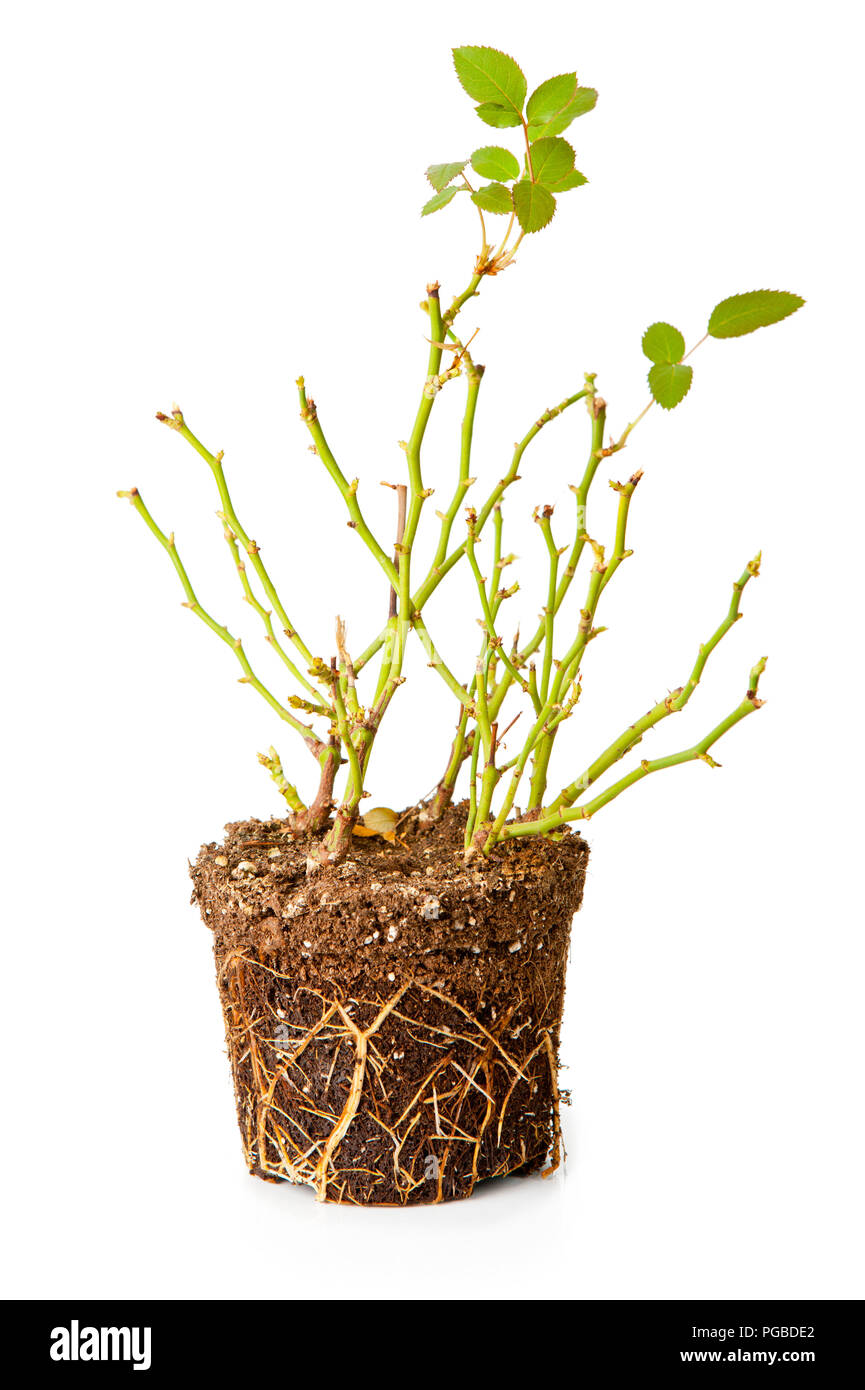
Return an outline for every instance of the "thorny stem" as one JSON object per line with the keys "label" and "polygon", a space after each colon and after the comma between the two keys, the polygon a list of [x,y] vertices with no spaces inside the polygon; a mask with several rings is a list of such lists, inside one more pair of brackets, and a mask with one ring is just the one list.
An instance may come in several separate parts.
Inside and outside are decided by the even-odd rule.
{"label": "thorny stem", "polygon": [[[514,482],[519,480],[519,466],[528,447],[544,426],[588,394],[585,389],[565,399],[558,405],[544,412],[535,422],[520,442],[515,445],[510,467],[505,475],[495,486],[477,512],[476,538],[480,537],[486,523],[505,492]],[[463,540],[440,565],[432,567],[412,600],[416,608],[423,608],[431,595],[445,576],[465,554],[466,544]]]}
{"label": "thorny stem", "polygon": [[560,695],[576,677],[583,652],[592,635],[592,620],[597,603],[604,571],[603,550],[597,546],[596,561],[591,570],[585,607],[582,611],[576,636],[565,656],[560,663],[548,697],[529,734],[515,765],[506,796],[485,845],[485,852],[488,853],[499,837],[502,829],[513,807],[517,791],[528,761],[537,748],[542,749],[544,740],[549,739],[551,732],[548,721],[561,708]]}
{"label": "thorny stem", "polygon": [[[557,587],[553,617],[557,615],[566,597],[577,570],[587,537],[587,504],[589,491],[600,463],[604,457],[603,436],[606,418],[606,403],[595,393],[595,374],[586,374],[587,387],[576,399],[586,397],[591,424],[591,439],[589,455],[581,481],[578,486],[570,485],[576,499],[576,534],[567,564]],[[520,661],[525,662],[538,650],[545,636],[546,624],[542,619],[533,637],[520,651]]]}
{"label": "thorny stem", "polygon": [[550,834],[567,822],[590,818],[631,786],[651,773],[700,759],[712,767],[721,766],[709,756],[709,750],[722,736],[743,719],[761,707],[764,702],[757,698],[759,679],[767,664],[764,656],[751,671],[748,690],[742,702],[703,739],[691,748],[653,760],[643,760],[638,767],[586,804],[569,809],[561,808],[553,814],[547,814],[535,821],[507,826],[502,833],[502,839],[506,839],[535,834],[545,835]]}
{"label": "thorny stem", "polygon": [[[396,546],[394,563],[397,567],[399,563],[399,549],[403,541],[405,529],[407,498],[407,489],[405,484],[400,484],[396,486],[398,502],[398,511],[396,537]],[[389,604],[388,619],[394,619],[397,615],[398,593],[396,588],[392,584],[389,593]]]}
{"label": "thorny stem", "polygon": [[477,768],[481,741],[477,733],[472,742],[470,761],[469,784],[469,806],[464,839],[464,846],[467,854],[472,846],[472,840],[477,813]]}
{"label": "thorny stem", "polygon": [[[605,445],[606,404],[596,391],[594,374],[586,374],[585,387],[539,417],[515,447],[509,468],[478,509],[468,508],[467,538],[450,549],[453,524],[472,484],[471,461],[475,417],[483,371],[454,332],[454,321],[484,279],[509,265],[524,233],[510,246],[513,215],[498,249],[490,248],[480,207],[482,246],[470,282],[443,314],[438,283],[429,285],[423,307],[429,316],[429,351],[425,381],[409,439],[405,444],[407,483],[398,485],[399,519],[393,560],[367,525],[357,497],[358,480],[348,481],[330,448],[302,376],[297,383],[302,417],[312,439],[311,446],[343,496],[350,522],[389,581],[388,623],[354,662],[348,652],[343,622],[337,620],[337,655],[328,664],[313,655],[290,620],[255,544],[238,520],[225,479],[221,453],[214,455],[190,432],[179,409],[157,417],[183,436],[209,465],[221,499],[220,515],[247,603],[259,614],[271,646],[306,695],[290,695],[287,709],[255,675],[240,642],[201,607],[170,537],[161,532],[135,489],[124,494],[170,556],[186,595],[186,605],[234,651],[244,677],[281,718],[299,733],[321,767],[319,790],[308,808],[284,774],[277,750],[258,755],[287,804],[293,829],[323,829],[331,816],[335,775],[345,760],[347,783],[328,834],[312,852],[319,862],[334,862],[345,854],[357,816],[373,744],[392,697],[401,684],[407,639],[413,628],[437,671],[461,706],[447,767],[422,818],[435,820],[451,801],[460,767],[470,758],[469,807],[465,836],[466,854],[489,853],[498,841],[522,836],[554,834],[570,822],[588,818],[648,774],[699,758],[716,767],[708,750],[735,724],[761,705],[756,691],[766,658],[754,666],[745,700],[699,743],[678,753],[647,761],[589,801],[580,800],[596,781],[639,743],[645,733],[687,703],[699,683],[708,657],[739,616],[740,593],[759,569],[759,555],[736,582],[728,614],[699,652],[689,679],[628,728],[549,804],[545,804],[549,762],[557,732],[579,701],[581,663],[588,643],[603,629],[593,626],[599,599],[616,570],[632,552],[626,546],[629,506],[642,472],[610,485],[619,496],[614,543],[609,557],[587,531],[587,496],[601,461],[620,451],[652,402],[614,440]],[[518,476],[524,453],[544,425],[583,399],[592,422],[589,457],[580,483],[571,486],[576,498],[576,529],[571,545],[557,548],[552,529],[552,507],[535,508],[549,560],[545,605],[536,631],[521,647],[518,633],[509,654],[495,625],[501,606],[520,586],[503,587],[503,569],[516,558],[502,553],[502,497]],[[467,381],[456,484],[446,511],[439,511],[440,535],[428,571],[412,592],[412,561],[424,504],[433,491],[423,483],[422,449],[435,399],[447,382],[463,373]],[[472,684],[463,686],[438,654],[422,612],[440,582],[466,555],[480,599],[483,640]],[[555,624],[587,544],[594,555],[585,600],[570,647],[559,660],[554,653]],[[514,719],[500,736],[499,714],[513,685],[529,696],[536,718],[518,754],[497,765],[497,752]],[[360,704],[356,678],[380,651],[381,658],[374,696],[367,709]],[[491,515],[494,529],[492,571],[482,576],[475,548]],[[530,758],[533,765],[526,817],[509,821]],[[319,685],[313,685],[282,645],[274,629],[273,614]],[[329,721],[326,743],[290,711],[298,708]],[[250,561],[270,608],[254,592],[245,564]],[[509,774],[498,814],[491,809],[496,787]],[[534,181],[531,146],[524,120],[527,176]],[[542,648],[539,673],[531,659]],[[455,354],[443,369],[444,349]]]}
{"label": "thorny stem", "polygon": [[[405,446],[408,474],[408,502],[404,533],[397,545],[396,580],[388,576],[397,594],[396,614],[356,661],[355,670],[358,674],[379,650],[384,649],[373,710],[364,731],[360,771],[365,772],[373,740],[389,701],[403,678],[401,674],[408,632],[413,628],[423,644],[433,666],[470,714],[477,712],[471,694],[461,685],[438,653],[422,616],[422,608],[443,577],[465,553],[465,543],[448,556],[447,549],[453,521],[472,480],[469,472],[474,417],[483,367],[477,367],[453,334],[453,323],[464,303],[476,293],[482,277],[494,267],[483,259],[488,249],[484,233],[483,255],[466,290],[452,302],[450,309],[442,315],[438,283],[429,285],[424,306],[430,318],[430,345],[426,380],[409,440]],[[464,360],[468,379],[468,392],[461,439],[460,472],[455,493],[447,512],[440,514],[441,526],[438,548],[428,575],[416,594],[411,593],[411,559],[423,504],[432,491],[424,487],[421,460],[422,445],[434,401],[444,383],[461,372]],[[301,414],[314,436],[315,448],[348,503],[353,523],[381,565],[385,555],[365,526],[356,503],[356,484],[348,484],[323,437],[314,404],[307,399],[300,379]],[[515,451],[511,469],[485,503],[478,521],[478,534],[497,505],[505,488],[516,479],[519,462],[526,447],[544,424],[586,394],[584,390],[543,415]],[[454,340],[460,352],[449,369],[441,371],[443,347],[446,335]],[[337,852],[335,838],[343,839],[347,821],[336,826],[325,847],[329,859]],[[506,657],[502,661],[519,680],[518,673]]]}
{"label": "thorny stem", "polygon": [[[497,636],[494,616],[486,589],[484,577],[481,575],[475,554],[475,538],[474,523],[477,519],[474,513],[470,511],[467,540],[467,553],[471,570],[475,579],[482,608],[486,642],[489,646],[492,660],[500,660],[510,675],[524,691],[528,694],[528,682],[519,672],[504,651],[501,637]],[[486,691],[484,690],[482,699],[486,705]]]}
{"label": "thorny stem", "polygon": [[448,328],[452,325],[465,303],[476,294],[483,278],[484,271],[476,270],[465,290],[459,295],[454,298],[450,307],[443,316],[443,322]]}
{"label": "thorny stem", "polygon": [[428,664],[436,670],[451,691],[463,705],[471,709],[473,705],[470,693],[460,683],[450,670],[440,655],[432,640],[420,613],[416,612],[412,618],[412,625],[430,659]]}
{"label": "thorny stem", "polygon": [[230,527],[224,513],[218,513],[219,517],[223,522],[225,539],[232,553],[244,593],[244,600],[259,614],[266,629],[266,639],[277,653],[299,684],[305,688],[316,699],[319,693],[292,660],[276,636],[273,627],[271,611],[265,608],[256,597],[252,589],[248,576],[245,563],[240,556],[240,551],[237,538]]}
{"label": "thorny stem", "polygon": [[622,733],[584,772],[564,789],[548,808],[551,814],[570,806],[611,767],[636,746],[646,732],[670,715],[681,711],[689,701],[699,682],[709,656],[733,625],[742,616],[739,610],[741,595],[751,578],[759,574],[760,554],[746,566],[739,579],[733,584],[733,596],[726,616],[706,643],[701,644],[693,669],[685,685],[678,687]]}
{"label": "thorny stem", "polygon": [[315,734],[312,728],[299,721],[264,685],[255,674],[246,656],[240,639],[234,638],[226,626],[219,624],[201,605],[193,589],[176,547],[173,532],[167,535],[158,526],[143,501],[137,488],[117,493],[127,499],[169,556],[179,578],[186,597],[185,605],[233,651],[244,673],[241,681],[252,686],[270,706],[280,718],[301,734],[306,745],[317,759],[324,751],[324,746]]}
{"label": "thorny stem", "polygon": [[[575,490],[577,497],[577,534],[562,584],[556,583],[558,556],[551,533],[550,514],[537,513],[538,518],[547,528],[546,538],[551,557],[555,555],[556,565],[549,587],[547,607],[535,638],[519,655],[518,666],[545,640],[544,670],[537,697],[541,707],[535,724],[516,763],[510,786],[485,848],[487,854],[495,842],[513,806],[519,785],[530,756],[534,759],[528,810],[533,815],[542,804],[553,742],[559,725],[569,716],[579,697],[577,681],[581,657],[587,643],[596,634],[592,622],[606,573],[602,550],[591,541],[586,530],[586,505],[589,488],[601,459],[607,455],[603,447],[603,434],[606,417],[606,403],[594,390],[594,375],[586,378],[592,438],[589,460],[581,484]],[[583,547],[588,542],[596,552],[596,563],[592,570],[588,596],[574,645],[561,662],[551,688],[549,682],[552,653],[553,619],[574,575]],[[506,671],[492,704],[496,713],[510,686],[510,675]],[[575,691],[569,700],[564,700],[564,694],[573,683]]]}
{"label": "thorny stem", "polygon": [[334,663],[332,667],[333,675],[332,685],[335,710],[342,746],[347,754],[349,765],[349,781],[348,794],[345,800],[356,808],[360,801],[363,789],[363,777],[357,752],[349,724],[347,713]]}
{"label": "thorny stem", "polygon": [[413,613],[421,607],[412,603],[411,591],[411,556],[424,502],[429,494],[423,487],[421,449],[434,402],[442,384],[440,376],[444,330],[440,305],[438,282],[427,286],[427,307],[430,323],[430,346],[426,379],[411,434],[406,447],[406,455],[409,484],[408,510],[403,540],[399,548],[399,621],[400,641],[397,648],[399,661],[392,669],[398,675],[401,668],[405,642],[411,625]]}
{"label": "thorny stem", "polygon": [[630,501],[643,473],[640,469],[623,484],[611,480],[610,487],[619,494],[619,502],[614,549],[601,585],[602,592],[622,562],[634,553],[626,547],[626,532]]}
{"label": "thorny stem", "polygon": [[[517,471],[522,454],[545,423],[577,400],[586,399],[592,425],[589,457],[580,486],[572,488],[577,497],[577,521],[576,536],[563,577],[558,583],[551,603],[552,585],[548,594],[547,609],[552,608],[553,621],[566,596],[577,567],[586,539],[586,502],[589,489],[601,460],[607,453],[603,447],[603,434],[606,416],[605,402],[595,393],[595,374],[586,374],[584,389],[541,417],[517,446],[509,475],[498,486],[502,489],[518,476]],[[529,666],[528,682],[518,672],[550,631],[549,614],[545,613],[535,637],[521,650],[515,651],[491,697],[490,704],[491,717],[496,717],[515,678],[530,695],[537,717],[541,717],[543,704],[537,686],[534,665]],[[577,686],[574,695],[543,726],[549,735],[545,752],[536,755],[531,809],[538,803],[543,791],[554,728],[571,713],[579,694]],[[521,758],[514,758],[511,764],[516,767],[514,797],[525,763]],[[485,506],[474,530],[475,537],[480,530],[480,521],[490,513]],[[437,807],[448,803],[443,796],[436,801]],[[497,498],[493,503],[494,510],[500,506]],[[503,596],[512,591],[502,591]],[[533,742],[531,733],[528,742]]]}
{"label": "thorny stem", "polygon": [[[592,394],[588,387],[565,399],[558,405],[544,412],[519,443],[515,445],[511,464],[506,474],[495,486],[478,511],[476,534],[479,538],[489,517],[511,484],[519,480],[519,466],[525,451],[544,426],[577,402]],[[465,542],[461,542],[441,563],[435,558],[427,575],[411,600],[415,610],[419,611],[424,607],[443,579],[465,555]],[[373,640],[356,661],[356,669],[359,673],[383,646],[387,638],[386,627]],[[567,588],[566,583],[564,589],[560,586],[559,604],[563,598]],[[463,491],[476,480],[467,478]],[[460,508],[458,498],[454,513]],[[469,432],[469,450],[472,437]],[[543,638],[543,628],[538,643]],[[593,464],[596,469],[599,460]]]}
{"label": "thorny stem", "polygon": [[290,809],[296,813],[301,813],[307,810],[296,789],[285,777],[279,755],[276,749],[272,745],[266,754],[259,753],[258,761],[267,769],[279,792],[285,799]]}
{"label": "thorny stem", "polygon": [[397,584],[397,575],[394,565],[368,527],[357,499],[358,480],[348,481],[339,466],[328,444],[319,421],[315,403],[307,394],[303,377],[299,377],[296,382],[301,408],[301,417],[306,425],[313,440],[313,448],[338,488],[345,502],[351,518],[348,525],[357,532],[392,584]]}
{"label": "thorny stem", "polygon": [[[380,637],[361,655],[354,669],[359,672],[378,649],[384,648],[375,698],[371,711],[352,744],[350,780],[334,826],[323,843],[323,856],[328,863],[342,856],[363,794],[363,779],[379,725],[393,695],[403,679],[401,674],[408,634],[415,627],[435,667],[458,698],[468,701],[468,696],[437,653],[411,593],[411,556],[424,502],[431,493],[423,487],[421,448],[434,401],[444,382],[462,369],[459,363],[440,373],[445,329],[440,307],[438,283],[429,285],[425,305],[430,321],[430,345],[426,380],[406,450],[408,474],[408,495],[404,521],[396,545],[396,563],[390,561],[367,527],[356,500],[357,483],[348,484],[326,442],[313,404],[306,396],[302,377],[298,382],[302,415],[314,438],[314,447],[347,501],[353,525],[387,574],[396,598],[395,609]],[[341,740],[345,743],[345,734],[340,727]]]}
{"label": "thorny stem", "polygon": [[333,790],[335,779],[341,762],[340,741],[332,732],[327,746],[319,757],[320,773],[319,786],[316,795],[307,812],[296,818],[295,828],[314,832],[322,829],[328,822],[333,802]]}
{"label": "thorny stem", "polygon": [[[464,705],[472,706],[471,697],[452,674],[435,647],[421,613],[422,604],[415,604],[411,591],[411,558],[423,505],[432,490],[424,488],[421,457],[423,441],[436,396],[445,382],[462,371],[461,358],[467,358],[470,383],[470,412],[464,428],[463,454],[468,461],[475,401],[482,372],[478,372],[464,348],[450,369],[441,371],[444,340],[458,309],[448,313],[447,324],[440,308],[439,284],[428,284],[425,306],[430,322],[430,344],[426,379],[411,434],[405,446],[408,475],[408,497],[403,534],[396,544],[397,562],[388,576],[397,595],[396,612],[377,639],[362,654],[354,668],[359,672],[379,649],[384,648],[375,700],[369,717],[358,737],[360,783],[350,787],[338,812],[336,824],[324,842],[323,853],[328,862],[342,855],[362,792],[362,780],[380,722],[402,678],[402,669],[408,634],[414,628],[426,650],[433,666]],[[310,428],[315,430],[316,449],[348,501],[354,524],[369,545],[368,533],[356,507],[356,486],[347,484],[321,434],[314,405],[306,399],[301,379],[300,388],[303,417]],[[443,524],[441,542],[446,550],[451,520]]]}
{"label": "thorny stem", "polygon": [[461,430],[461,442],[458,478],[452,498],[446,512],[437,512],[441,525],[438,544],[431,566],[431,572],[435,572],[441,567],[447,556],[447,550],[452,526],[460,507],[464,504],[467,491],[473,480],[469,477],[474,423],[478,397],[485,367],[471,363],[467,373],[467,395]]}
{"label": "thorny stem", "polygon": [[550,505],[535,511],[535,519],[541,528],[548,552],[549,562],[549,580],[547,602],[544,612],[544,658],[539,693],[540,701],[545,702],[548,696],[553,657],[553,638],[559,554],[553,538],[551,520],[554,511]]}
{"label": "thorny stem", "polygon": [[451,802],[458,775],[466,756],[470,754],[475,736],[471,735],[471,741],[467,740],[466,733],[469,715],[468,708],[464,706],[461,712],[451,750],[449,763],[436,789],[432,801],[422,818],[433,821],[439,820]]}
{"label": "thorny stem", "polygon": [[250,559],[270,603],[284,631],[308,664],[312,662],[312,653],[300,636],[295,626],[290,620],[260,555],[259,547],[246,532],[236,514],[226,481],[222,464],[223,456],[222,452],[213,455],[189,429],[179,408],[174,406],[170,418],[159,412],[157,418],[181,435],[207,463],[216,483],[225,519]]}

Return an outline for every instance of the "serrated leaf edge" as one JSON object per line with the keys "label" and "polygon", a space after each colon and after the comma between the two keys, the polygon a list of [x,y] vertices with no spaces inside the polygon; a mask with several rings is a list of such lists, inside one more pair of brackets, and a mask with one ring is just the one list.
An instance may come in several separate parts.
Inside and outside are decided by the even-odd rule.
{"label": "serrated leaf edge", "polygon": [[575,120],[595,109],[599,98],[597,88],[583,87],[578,83],[577,91],[593,91],[595,95],[595,101],[593,105],[571,117],[562,129],[545,135],[546,127],[555,123],[565,112],[560,112],[558,116],[552,118],[548,121],[541,124],[528,124],[528,133],[530,144],[539,139],[562,135]]}
{"label": "serrated leaf edge", "polygon": [[[547,117],[544,122],[531,121],[529,115],[529,106],[532,100],[541,89],[551,83],[562,78],[574,77],[574,88],[565,106],[572,101],[579,87],[579,82],[577,73],[557,73],[540,83],[531,93],[527,94],[525,109],[527,124],[538,124],[543,125],[551,122],[556,116]],[[561,114],[560,111],[554,114]]]}
{"label": "serrated leaf edge", "polygon": [[719,341],[725,337],[746,336],[751,332],[756,332],[761,327],[772,326],[776,323],[782,322],[805,305],[807,301],[801,296],[792,291],[775,289],[761,288],[747,291],[737,291],[730,295],[726,295],[715,305],[710,314],[708,322],[710,324],[715,312],[725,303],[732,299],[753,295],[754,296],[762,294],[774,295],[778,294],[787,295],[800,301],[780,319],[775,319],[772,324],[761,325],[737,334],[726,334],[716,337],[707,326],[707,334]]}
{"label": "serrated leaf edge", "polygon": [[[526,179],[522,179],[513,185],[512,194],[517,219],[526,235],[533,235],[549,226],[554,219],[558,206],[555,194],[549,189],[540,183]],[[539,227],[530,232],[526,231],[516,209],[516,199],[515,194],[517,186],[525,186],[542,190],[550,196],[553,202],[553,210],[548,220]]]}
{"label": "serrated leaf edge", "polygon": [[[669,411],[674,409],[683,402],[689,393],[693,382],[693,367],[680,361],[675,363],[667,362],[652,364],[647,375],[650,393],[654,402],[658,404],[662,409]],[[680,366],[689,373],[687,388],[679,399],[671,405],[667,405],[658,399],[654,392],[651,382],[651,372],[657,367],[675,367]]]}
{"label": "serrated leaf edge", "polygon": [[[458,177],[464,170],[470,160],[463,160],[459,170],[444,184],[439,189],[430,177],[429,169],[437,166],[431,165],[424,172],[424,176],[436,192],[441,192],[453,182],[453,179]],[[442,161],[442,167],[446,167],[449,164],[457,165],[458,161]]]}
{"label": "serrated leaf edge", "polygon": [[[648,326],[642,335],[641,344],[641,349],[645,357],[655,365],[677,365],[681,364],[686,352],[686,347],[684,337],[676,326],[665,320],[657,320]],[[645,340],[652,328],[662,326],[673,330],[682,341],[682,353],[680,357],[675,359],[670,358],[658,359],[651,356],[644,346]]]}
{"label": "serrated leaf edge", "polygon": [[[427,201],[421,210],[421,216],[429,215],[444,208],[452,199],[457,193],[464,190],[451,186],[447,186],[443,189],[435,192],[432,198]],[[436,203],[437,199],[443,199],[440,202]],[[435,202],[436,206],[430,206]]]}
{"label": "serrated leaf edge", "polygon": [[[527,91],[528,87],[527,80],[521,67],[511,55],[489,45],[457,45],[452,50],[452,58],[456,75],[461,86],[471,100],[478,101],[465,87],[456,65],[456,53],[468,49],[492,53],[511,62],[520,74]],[[503,89],[499,88],[503,97],[503,102],[480,101],[480,105],[502,105],[504,110],[511,110],[520,115],[522,110],[516,107],[511,99]],[[494,80],[483,74],[494,87],[498,85]],[[526,97],[522,98],[524,104]]]}

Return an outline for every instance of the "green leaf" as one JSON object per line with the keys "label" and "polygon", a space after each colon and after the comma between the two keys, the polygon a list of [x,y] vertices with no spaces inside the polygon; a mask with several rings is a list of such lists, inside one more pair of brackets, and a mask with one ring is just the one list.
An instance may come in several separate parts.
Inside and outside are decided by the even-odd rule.
{"label": "green leaf", "polygon": [[551,187],[565,178],[574,170],[575,151],[568,142],[560,138],[553,137],[537,141],[531,149],[531,165],[535,181]]}
{"label": "green leaf", "polygon": [[463,170],[467,161],[431,165],[426,171],[426,176],[430,183],[437,192],[441,191],[457,177]]}
{"label": "green leaf", "polygon": [[428,215],[437,211],[446,206],[461,189],[451,186],[443,189],[435,193],[431,199],[423,206],[421,213],[422,216]]}
{"label": "green leaf", "polygon": [[468,46],[453,49],[453,57],[457,76],[464,89],[471,98],[480,103],[492,102],[520,115],[526,95],[527,83],[522,71],[512,58],[493,48]]}
{"label": "green leaf", "polygon": [[534,91],[528,101],[526,109],[526,117],[529,124],[542,125],[552,120],[564,110],[572,100],[577,88],[577,73],[568,73],[548,79]]}
{"label": "green leaf", "polygon": [[495,128],[504,128],[520,126],[521,121],[520,114],[511,109],[506,108],[496,103],[484,103],[476,107],[476,114],[487,124]]}
{"label": "green leaf", "polygon": [[720,302],[712,312],[708,326],[708,334],[719,339],[734,337],[750,333],[761,327],[768,326],[783,320],[800,308],[806,302],[802,298],[789,292],[758,290],[730,297]]}
{"label": "green leaf", "polygon": [[523,231],[527,233],[537,232],[547,225],[553,218],[556,206],[555,199],[547,189],[539,184],[524,180],[515,184],[513,190],[513,198],[516,214]]}
{"label": "green leaf", "polygon": [[513,210],[513,203],[510,190],[499,182],[491,182],[471,194],[472,201],[484,211],[495,214],[510,214]]}
{"label": "green leaf", "polygon": [[597,101],[597,90],[578,86],[572,99],[562,111],[544,123],[529,123],[529,133],[530,142],[560,134],[578,117],[593,109]]}
{"label": "green leaf", "polygon": [[509,150],[495,145],[477,149],[471,156],[471,166],[480,176],[497,181],[508,181],[519,177],[520,167],[518,160]]}
{"label": "green leaf", "polygon": [[655,401],[665,409],[669,410],[675,408],[686,396],[691,386],[693,371],[692,366],[675,363],[657,363],[649,369],[648,380],[651,393]]}
{"label": "green leaf", "polygon": [[681,333],[673,326],[664,322],[658,322],[651,325],[643,335],[642,348],[645,355],[656,364],[670,364],[679,363],[685,354],[685,341]]}
{"label": "green leaf", "polygon": [[560,193],[583,185],[588,182],[587,178],[577,170],[573,171],[560,180],[551,184],[545,182],[545,186],[549,187],[551,192]]}

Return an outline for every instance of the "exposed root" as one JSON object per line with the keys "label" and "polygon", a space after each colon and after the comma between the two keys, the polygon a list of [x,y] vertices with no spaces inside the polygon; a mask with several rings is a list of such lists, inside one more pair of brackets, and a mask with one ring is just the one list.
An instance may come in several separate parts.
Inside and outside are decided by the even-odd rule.
{"label": "exposed root", "polygon": [[560,1102],[560,1094],[557,1075],[558,1069],[558,1063],[555,1050],[548,1030],[544,1030],[543,1043],[548,1056],[553,1100],[554,1130],[552,1155],[549,1166],[543,1171],[542,1176],[547,1177],[556,1171],[565,1155],[561,1129]]}
{"label": "exposed root", "polygon": [[386,1001],[330,998],[308,986],[296,987],[289,978],[246,951],[233,951],[224,961],[220,975],[242,1135],[249,1171],[270,1179],[311,1185],[318,1200],[401,1205],[417,1201],[438,1202],[469,1195],[478,1181],[516,1171],[541,1168],[550,1156],[549,1173],[560,1165],[561,1137],[555,1044],[548,1027],[524,1022],[515,1027],[519,1004],[512,1003],[485,1025],[457,1000],[416,979],[400,984]]}
{"label": "exposed root", "polygon": [[224,845],[205,845],[192,872],[196,900],[213,940],[242,1140],[249,1170],[258,1177],[310,1186],[320,1201],[397,1206],[465,1199],[479,1183],[497,1176],[559,1168],[562,1155],[557,1057],[571,920],[581,901],[588,847],[576,835],[554,842],[517,841],[467,869],[462,859],[466,808],[451,806],[439,822],[420,827],[413,812],[403,817],[399,844],[384,848],[371,837],[354,837],[348,862],[307,875],[312,850],[321,840],[286,834],[283,826],[258,821],[231,824]]}

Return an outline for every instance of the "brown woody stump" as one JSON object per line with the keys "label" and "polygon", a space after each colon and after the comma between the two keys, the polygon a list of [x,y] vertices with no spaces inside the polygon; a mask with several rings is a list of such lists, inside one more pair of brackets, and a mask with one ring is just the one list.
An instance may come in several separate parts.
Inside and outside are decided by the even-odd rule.
{"label": "brown woody stump", "polygon": [[224,846],[204,845],[191,872],[203,921],[211,929],[240,1129],[249,1171],[262,1178],[309,1184],[321,1200],[367,1205],[404,1205],[467,1198],[482,1179],[558,1167],[560,1152],[558,1051],[571,923],[582,897],[589,848],[579,834],[565,833],[559,842],[521,838],[497,847],[489,861],[462,859],[464,808],[453,806],[435,826],[403,825],[403,844],[357,838],[343,863],[309,871],[309,838],[291,835],[282,821],[229,824]]}

